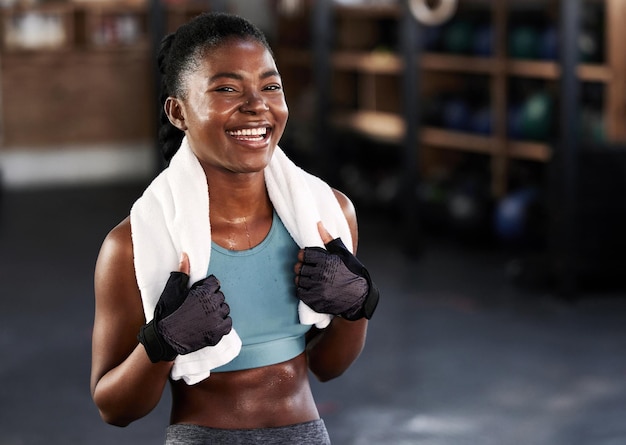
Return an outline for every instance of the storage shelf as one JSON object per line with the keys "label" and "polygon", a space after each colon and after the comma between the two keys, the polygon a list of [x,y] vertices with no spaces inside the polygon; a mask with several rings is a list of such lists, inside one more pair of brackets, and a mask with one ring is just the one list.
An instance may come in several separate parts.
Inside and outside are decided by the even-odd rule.
{"label": "storage shelf", "polygon": [[[513,76],[551,80],[558,80],[562,74],[558,62],[478,57],[453,55],[434,53],[424,53],[418,63],[421,68],[428,71],[454,72],[466,74],[477,74],[494,75],[501,73]],[[404,69],[404,62],[400,57],[392,53],[381,52],[336,51],[332,56],[331,62],[333,68],[346,71],[350,70],[372,74],[401,74]],[[612,70],[607,65],[597,64],[581,64],[578,68],[578,76],[581,80],[591,82],[608,82],[612,80],[613,76]],[[296,65],[309,66],[312,62],[312,56],[309,50],[281,49],[279,54],[281,62]]]}
{"label": "storage shelf", "polygon": [[397,144],[401,142],[404,136],[406,129],[405,121],[398,114],[373,111],[358,111],[356,112],[342,112],[334,113],[331,118],[331,123],[335,126],[341,128],[345,128],[375,140],[388,143]]}
{"label": "storage shelf", "polygon": [[400,74],[404,68],[404,63],[401,58],[391,53],[381,52],[373,52],[369,53],[346,51],[340,51],[334,53],[331,58],[332,68],[343,70],[355,70],[363,73],[380,74]]}
{"label": "storage shelf", "polygon": [[504,69],[504,64],[502,60],[493,58],[452,55],[440,53],[423,53],[418,63],[424,70],[457,72],[466,73],[473,73],[494,74]]}
{"label": "storage shelf", "polygon": [[[492,136],[483,136],[423,125],[420,129],[420,139],[422,144],[442,149],[448,149],[493,155],[501,151],[511,158],[543,162],[547,162],[551,157],[551,150],[548,144],[538,142],[502,140]],[[331,121],[335,127],[346,129],[374,140],[394,144],[400,144],[403,140],[406,129],[406,125],[402,117],[398,114],[373,111],[358,111],[356,112],[341,112],[333,114]]]}
{"label": "storage shelf", "polygon": [[[427,70],[494,75],[501,72],[508,75],[513,76],[544,79],[549,80],[558,80],[562,74],[558,62],[548,61],[520,60],[501,58],[490,58],[430,53],[424,53],[420,62],[421,67]],[[581,80],[588,81],[607,82],[612,79],[612,71],[608,66],[599,64],[580,64],[578,68],[578,76]]]}
{"label": "storage shelf", "polygon": [[[559,64],[555,62],[535,61],[524,61],[509,59],[506,64],[506,73],[513,76],[539,78],[549,80],[558,80],[561,76],[561,70]],[[577,74],[580,80],[586,81],[609,82],[612,78],[612,71],[608,66],[597,64],[580,64],[577,69]]]}
{"label": "storage shelf", "polygon": [[503,140],[495,137],[481,136],[470,133],[453,131],[432,127],[425,126],[420,129],[422,143],[428,145],[438,148],[453,149],[462,151],[495,155],[502,151],[510,158],[521,159],[544,162],[548,161],[551,156],[551,150],[549,145],[535,142]]}
{"label": "storage shelf", "polygon": [[509,140],[507,144],[507,155],[512,158],[543,162],[548,162],[552,157],[552,148],[547,144],[535,142],[515,141]]}
{"label": "storage shelf", "polygon": [[470,133],[460,132],[425,126],[420,128],[421,140],[423,144],[439,148],[461,150],[471,152],[493,155],[497,150],[497,143],[495,138],[475,135]]}
{"label": "storage shelf", "polygon": [[[458,17],[465,11],[470,21],[479,15],[481,23],[490,24],[493,35],[492,55],[488,57],[431,50],[420,52],[416,60],[418,110],[426,97],[464,96],[472,118],[481,116],[474,113],[488,106],[491,112],[491,132],[489,137],[478,133],[454,131],[443,127],[441,104],[435,100],[432,107],[433,120],[442,127],[417,125],[418,141],[413,145],[404,136],[409,129],[403,113],[410,114],[409,107],[403,107],[402,83],[411,81],[405,78],[406,60],[399,48],[415,44],[412,33],[404,33],[394,40],[390,33],[397,30],[407,7],[399,2],[387,6],[351,5],[346,2],[334,2],[327,20],[335,37],[326,68],[333,73],[330,88],[318,94],[331,94],[331,111],[341,110],[330,116],[331,125],[375,140],[400,145],[407,153],[407,158],[411,164],[416,155],[409,150],[418,151],[415,174],[428,176],[442,167],[454,169],[457,157],[437,154],[438,150],[483,154],[491,174],[491,189],[494,196],[504,196],[516,171],[509,161],[518,160],[545,163],[552,161],[556,126],[550,127],[549,142],[511,139],[512,132],[524,134],[523,130],[511,127],[516,119],[514,105],[524,106],[535,91],[549,94],[558,104],[560,80],[563,76],[560,60],[520,59],[509,57],[508,43],[514,14],[519,10],[544,14],[536,20],[555,21],[557,11],[565,0],[460,0]],[[580,63],[576,68],[576,76],[582,82],[601,84],[601,104],[595,104],[602,116],[607,141],[626,141],[626,127],[623,123],[626,115],[626,53],[621,50],[626,16],[626,0],[588,0],[602,5],[604,18],[602,63]],[[313,53],[303,47],[283,49],[278,51],[280,64],[294,67],[294,76],[299,76],[303,68],[313,70]],[[295,32],[295,41],[305,44],[304,33]],[[318,39],[326,39],[326,29],[316,29]],[[301,23],[309,23],[310,13],[300,15]],[[289,30],[299,29],[292,21]],[[525,87],[516,90],[517,81]]]}

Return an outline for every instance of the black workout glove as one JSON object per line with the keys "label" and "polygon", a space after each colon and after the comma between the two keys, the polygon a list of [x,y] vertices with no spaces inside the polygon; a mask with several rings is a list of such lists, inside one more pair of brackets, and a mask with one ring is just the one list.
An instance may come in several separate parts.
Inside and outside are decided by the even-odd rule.
{"label": "black workout glove", "polygon": [[172,272],[156,306],[153,319],[148,323],[142,326],[138,335],[138,340],[143,344],[150,359],[153,363],[174,360],[177,355],[190,353],[207,346],[215,346],[223,336],[229,333],[232,327],[232,321],[229,315],[230,309],[225,300],[218,279],[212,275],[195,283],[191,288],[187,289],[189,278],[187,274],[180,272]]}
{"label": "black workout glove", "polygon": [[316,312],[342,316],[345,319],[353,321],[364,317],[370,320],[378,303],[379,297],[378,289],[371,279],[367,270],[354,255],[350,253],[341,240],[337,238],[325,244],[326,250],[319,247],[305,247],[304,256],[299,274],[297,288],[297,297]]}

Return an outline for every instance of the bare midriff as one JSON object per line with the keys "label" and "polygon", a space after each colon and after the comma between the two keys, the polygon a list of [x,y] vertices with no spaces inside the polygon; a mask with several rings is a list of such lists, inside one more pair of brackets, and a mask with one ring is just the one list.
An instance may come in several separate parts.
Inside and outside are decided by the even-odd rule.
{"label": "bare midriff", "polygon": [[237,371],[213,373],[205,380],[195,385],[187,385],[182,380],[172,382],[173,402],[172,406],[171,423],[184,423],[224,429],[242,429],[275,427],[295,424],[320,419],[310,388],[306,355],[303,353],[288,361],[260,368]]}

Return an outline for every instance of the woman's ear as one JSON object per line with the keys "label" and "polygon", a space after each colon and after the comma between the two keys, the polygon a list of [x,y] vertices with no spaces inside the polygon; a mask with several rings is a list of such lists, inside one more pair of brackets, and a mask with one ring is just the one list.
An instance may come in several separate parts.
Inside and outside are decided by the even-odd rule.
{"label": "woman's ear", "polygon": [[167,116],[172,125],[182,131],[186,131],[187,127],[184,115],[183,106],[179,99],[170,96],[166,100],[164,105],[164,109]]}

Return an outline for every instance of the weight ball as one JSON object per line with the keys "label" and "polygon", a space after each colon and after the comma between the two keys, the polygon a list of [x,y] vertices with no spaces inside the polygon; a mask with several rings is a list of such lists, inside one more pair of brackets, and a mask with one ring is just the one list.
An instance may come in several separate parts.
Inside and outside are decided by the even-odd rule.
{"label": "weight ball", "polygon": [[590,120],[591,140],[597,143],[606,143],[608,139],[606,133],[606,126],[604,116],[602,112],[597,111],[592,113],[589,118]]}
{"label": "weight ball", "polygon": [[589,63],[597,63],[601,61],[600,37],[597,32],[590,30],[583,30],[580,34],[578,40],[578,44],[581,61]]}
{"label": "weight ball", "polygon": [[508,242],[518,242],[523,241],[531,235],[532,228],[530,227],[531,217],[530,213],[531,207],[536,203],[539,196],[538,190],[533,187],[527,187],[512,192],[502,199],[496,207],[494,218],[494,228],[496,235],[500,240]]}
{"label": "weight ball", "polygon": [[479,193],[466,190],[457,190],[452,192],[448,198],[447,208],[448,212],[448,220],[447,227],[451,235],[455,237],[458,241],[467,242],[472,244],[487,241],[491,234],[490,216],[491,214],[490,205],[486,198]]}
{"label": "weight ball", "polygon": [[492,110],[488,107],[483,107],[473,111],[471,115],[470,120],[469,128],[471,132],[481,135],[488,135],[492,134]]}
{"label": "weight ball", "polygon": [[552,61],[558,59],[558,33],[556,27],[552,26],[548,26],[542,31],[540,39],[540,43],[538,49],[538,55],[540,59]]}
{"label": "weight ball", "polygon": [[491,214],[490,205],[490,201],[484,191],[484,186],[475,180],[462,181],[462,182],[452,189],[448,195],[447,207],[448,217],[448,226],[459,239],[464,239],[468,241],[477,241],[482,240],[484,234],[488,233],[489,223],[489,219]]}
{"label": "weight ball", "polygon": [[541,141],[548,139],[552,126],[552,100],[549,94],[544,92],[540,92],[532,95],[524,102],[521,113],[521,123],[522,137],[525,139]]}
{"label": "weight ball", "polygon": [[538,58],[538,50],[540,42],[540,35],[534,27],[528,26],[518,26],[512,30],[509,36],[509,53],[510,57],[518,59],[534,59]]}
{"label": "weight ball", "polygon": [[492,27],[488,25],[481,25],[476,28],[474,34],[472,45],[472,49],[474,54],[478,56],[484,57],[488,57],[492,56],[493,52],[493,34]]}
{"label": "weight ball", "polygon": [[607,139],[606,137],[604,117],[603,113],[599,110],[594,109],[592,108],[584,107],[580,110],[579,121],[579,137],[584,140],[596,143],[605,143]]}
{"label": "weight ball", "polygon": [[465,131],[468,129],[470,114],[470,110],[466,102],[460,99],[450,99],[445,102],[442,112],[442,121],[445,128],[456,131]]}
{"label": "weight ball", "polygon": [[454,226],[459,227],[464,227],[469,228],[474,226],[479,219],[479,206],[474,197],[468,194],[457,192],[450,197],[448,209]]}
{"label": "weight ball", "polygon": [[473,34],[473,27],[470,22],[463,20],[458,20],[446,26],[443,37],[443,47],[444,51],[455,54],[465,54],[470,52],[472,48]]}

